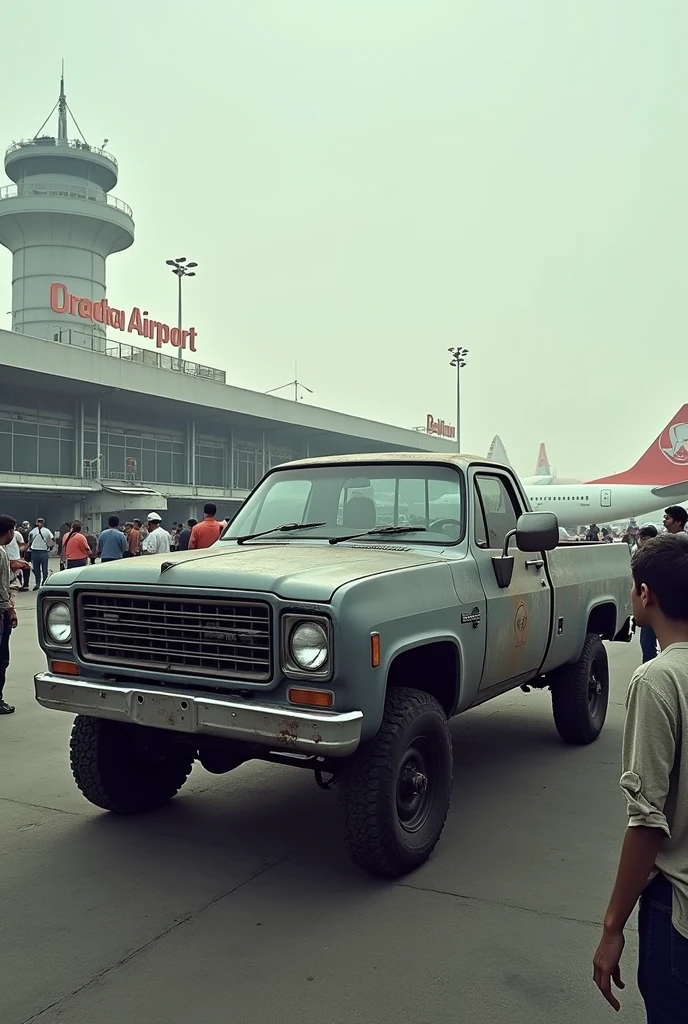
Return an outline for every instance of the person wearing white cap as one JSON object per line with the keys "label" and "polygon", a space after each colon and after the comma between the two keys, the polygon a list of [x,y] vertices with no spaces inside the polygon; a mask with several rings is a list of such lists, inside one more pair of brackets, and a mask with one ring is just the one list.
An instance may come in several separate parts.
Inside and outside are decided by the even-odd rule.
{"label": "person wearing white cap", "polygon": [[161,516],[155,512],[151,512],[147,518],[148,533],[143,542],[142,549],[142,554],[154,554],[169,553],[171,550],[171,538],[169,534],[161,525]]}

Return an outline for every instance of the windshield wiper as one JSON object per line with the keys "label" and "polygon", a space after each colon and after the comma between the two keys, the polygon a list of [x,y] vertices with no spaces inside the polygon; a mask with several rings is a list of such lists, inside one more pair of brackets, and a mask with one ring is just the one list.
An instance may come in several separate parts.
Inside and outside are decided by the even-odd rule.
{"label": "windshield wiper", "polygon": [[287,523],[271,529],[256,533],[242,536],[236,538],[236,544],[242,544],[250,540],[266,536],[275,532],[281,532],[285,533],[302,529],[310,529],[327,525],[323,522],[314,522],[312,523]]}
{"label": "windshield wiper", "polygon": [[366,531],[353,535],[333,538],[329,538],[329,544],[333,545],[338,543],[356,539],[371,535],[386,535],[413,532],[427,532],[426,527],[416,526],[405,527],[403,526],[383,526]]}

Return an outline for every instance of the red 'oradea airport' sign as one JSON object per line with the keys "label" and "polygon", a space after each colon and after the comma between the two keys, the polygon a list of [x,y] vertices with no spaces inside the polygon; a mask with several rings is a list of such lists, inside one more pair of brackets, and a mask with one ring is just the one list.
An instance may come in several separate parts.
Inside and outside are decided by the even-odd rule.
{"label": "red 'oradea airport' sign", "polygon": [[445,423],[443,420],[435,420],[432,415],[428,414],[427,417],[426,433],[450,439],[456,438],[456,431],[455,427]]}
{"label": "red 'oradea airport' sign", "polygon": [[161,348],[166,344],[171,344],[175,348],[187,349],[187,344],[190,351],[194,353],[197,333],[195,328],[184,330],[150,319],[148,311],[135,306],[127,317],[126,311],[109,306],[107,298],[96,301],[72,295],[63,283],[52,283],[50,287],[50,304],[52,311],[58,314],[67,314],[80,317],[105,326],[141,336],[155,341],[157,348]]}

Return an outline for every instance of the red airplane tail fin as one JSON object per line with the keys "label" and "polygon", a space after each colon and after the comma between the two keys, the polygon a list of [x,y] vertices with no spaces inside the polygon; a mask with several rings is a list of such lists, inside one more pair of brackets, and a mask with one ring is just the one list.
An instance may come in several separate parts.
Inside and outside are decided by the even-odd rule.
{"label": "red airplane tail fin", "polygon": [[591,483],[626,484],[664,486],[688,480],[688,403],[679,410],[632,468],[624,472],[595,480]]}

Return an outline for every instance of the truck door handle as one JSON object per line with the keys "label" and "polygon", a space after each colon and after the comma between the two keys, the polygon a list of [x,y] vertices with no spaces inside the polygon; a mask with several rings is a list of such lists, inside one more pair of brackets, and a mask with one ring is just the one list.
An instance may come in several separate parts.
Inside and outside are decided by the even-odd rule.
{"label": "truck door handle", "polygon": [[544,567],[544,559],[529,559],[531,560],[526,560],[525,565],[527,568],[532,566],[539,570]]}

